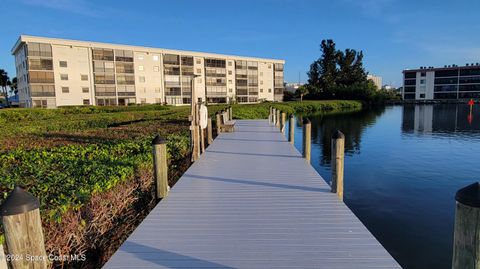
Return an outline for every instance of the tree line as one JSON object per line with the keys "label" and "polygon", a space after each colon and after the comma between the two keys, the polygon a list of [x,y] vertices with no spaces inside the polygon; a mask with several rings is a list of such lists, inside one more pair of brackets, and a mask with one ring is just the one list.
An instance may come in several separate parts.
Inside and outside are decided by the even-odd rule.
{"label": "tree line", "polygon": [[362,51],[358,51],[353,49],[337,50],[335,42],[330,39],[321,41],[320,48],[322,53],[320,57],[311,64],[308,73],[308,83],[302,86],[297,90],[297,94],[300,98],[313,99],[345,99],[360,100],[368,102],[377,102],[395,98],[395,93],[388,91],[380,91],[373,82],[367,78],[368,73],[363,66],[363,60],[364,56]]}
{"label": "tree line", "polygon": [[9,108],[10,104],[8,97],[8,88],[10,88],[11,95],[12,94],[17,94],[18,92],[17,83],[17,79],[15,76],[14,78],[10,80],[10,78],[7,73],[4,69],[0,69],[0,84],[2,91],[2,95],[3,95],[5,99],[6,105]]}

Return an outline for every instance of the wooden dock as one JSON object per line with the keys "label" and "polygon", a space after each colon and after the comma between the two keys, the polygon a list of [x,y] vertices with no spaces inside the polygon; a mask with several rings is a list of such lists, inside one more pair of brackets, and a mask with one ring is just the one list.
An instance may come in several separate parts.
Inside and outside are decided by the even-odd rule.
{"label": "wooden dock", "polygon": [[329,268],[401,268],[398,264],[344,203],[337,198],[336,194],[330,192],[330,187],[314,169],[286,139],[280,131],[265,120],[237,120],[235,133],[221,133],[203,155],[192,165],[171,190],[168,197],[160,202],[106,264],[103,268]]}

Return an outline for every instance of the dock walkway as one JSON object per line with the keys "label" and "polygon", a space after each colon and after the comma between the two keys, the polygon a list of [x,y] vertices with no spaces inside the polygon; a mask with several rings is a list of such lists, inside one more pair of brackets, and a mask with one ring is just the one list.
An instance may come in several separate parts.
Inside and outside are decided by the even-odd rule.
{"label": "dock walkway", "polygon": [[330,187],[314,169],[274,126],[270,125],[267,120],[242,120],[236,122],[236,132],[220,134],[201,156],[187,171],[170,191],[169,196],[158,204],[106,264],[103,268],[323,268],[328,269],[345,268],[401,268],[391,256],[343,202],[330,192]]}

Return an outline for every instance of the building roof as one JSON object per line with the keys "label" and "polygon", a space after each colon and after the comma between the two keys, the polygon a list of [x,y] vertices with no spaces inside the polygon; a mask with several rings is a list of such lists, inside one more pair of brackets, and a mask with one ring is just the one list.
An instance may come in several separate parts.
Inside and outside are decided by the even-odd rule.
{"label": "building roof", "polygon": [[466,66],[466,65],[464,66],[458,66],[440,67],[425,68],[411,69],[406,69],[402,71],[402,73],[409,72],[417,72],[432,71],[449,70],[468,69],[480,69],[480,65],[472,65]]}
{"label": "building roof", "polygon": [[64,39],[33,36],[25,35],[21,35],[15,44],[11,51],[13,56],[23,42],[27,42],[50,43],[58,45],[77,46],[90,47],[107,48],[128,50],[132,50],[138,52],[164,53],[173,54],[203,57],[222,58],[229,59],[233,58],[238,59],[260,61],[265,61],[284,64],[286,62],[284,60],[276,59],[262,58],[243,56],[221,54],[202,52],[179,50],[138,46],[118,44],[96,42],[90,41],[84,41]]}

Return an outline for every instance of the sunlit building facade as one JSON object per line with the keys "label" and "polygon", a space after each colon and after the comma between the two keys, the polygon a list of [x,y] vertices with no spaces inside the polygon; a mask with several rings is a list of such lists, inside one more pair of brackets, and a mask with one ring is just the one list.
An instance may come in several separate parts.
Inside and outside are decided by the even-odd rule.
{"label": "sunlit building facade", "polygon": [[420,69],[408,70],[403,70],[404,80],[404,85],[402,93],[403,100],[423,100],[446,99],[461,99],[480,98],[480,64],[468,64],[464,66],[460,66],[454,65],[441,68],[427,67],[421,67]]}
{"label": "sunlit building facade", "polygon": [[15,57],[15,63],[18,81],[19,101],[21,107],[41,107],[54,108],[59,106],[80,105],[118,105],[159,103],[175,105],[190,104],[192,88],[194,88],[197,99],[211,103],[253,103],[263,101],[283,101],[284,60],[280,60],[175,50],[103,43],[28,36],[21,35],[11,52]]}

